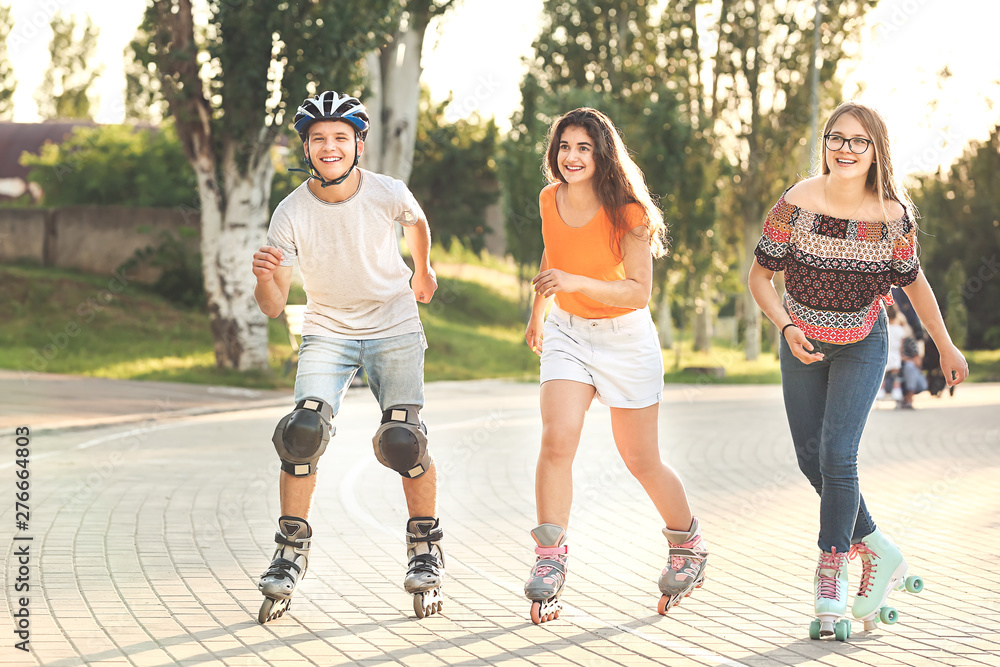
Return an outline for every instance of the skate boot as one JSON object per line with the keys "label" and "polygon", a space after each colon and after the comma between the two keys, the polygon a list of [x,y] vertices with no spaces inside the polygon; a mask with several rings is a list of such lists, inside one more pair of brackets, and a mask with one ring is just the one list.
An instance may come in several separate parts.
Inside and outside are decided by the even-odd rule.
{"label": "skate boot", "polygon": [[533,623],[538,624],[557,618],[562,607],[559,597],[565,583],[568,548],[564,529],[554,524],[540,524],[530,532],[536,543],[536,561],[531,571],[530,578],[524,588],[526,597],[532,601],[530,615]]}
{"label": "skate boot", "polygon": [[404,585],[405,590],[413,595],[413,609],[418,619],[441,611],[443,600],[441,588],[444,572],[444,557],[440,542],[444,534],[439,525],[439,519],[432,517],[413,517],[407,521],[406,538],[409,563]]}
{"label": "skate boot", "polygon": [[657,584],[662,594],[657,609],[659,614],[664,615],[673,607],[679,604],[683,598],[689,596],[695,588],[700,588],[704,582],[708,553],[702,536],[698,519],[693,517],[689,531],[675,531],[665,527],[662,531],[669,544],[669,561],[662,571]]}
{"label": "skate boot", "polygon": [[863,620],[865,632],[874,629],[879,621],[892,625],[898,620],[898,614],[895,608],[885,604],[890,592],[904,588],[909,592],[919,593],[923,587],[922,579],[917,576],[907,576],[908,567],[899,549],[877,529],[860,542],[853,545],[849,554],[850,560],[860,555],[862,563],[862,575],[861,582],[853,603],[852,612],[855,618]]}
{"label": "skate boot", "polygon": [[278,522],[279,530],[275,535],[275,541],[277,545],[271,565],[261,576],[258,587],[265,597],[259,612],[258,621],[262,624],[280,617],[289,607],[298,582],[306,573],[312,534],[311,528],[305,519],[291,516],[281,516]]}
{"label": "skate boot", "polygon": [[844,641],[851,635],[851,625],[849,620],[845,618],[847,607],[848,584],[846,554],[837,552],[836,547],[832,547],[830,552],[821,552],[814,578],[815,612],[817,619],[811,622],[809,632],[812,640],[833,635],[837,641]]}

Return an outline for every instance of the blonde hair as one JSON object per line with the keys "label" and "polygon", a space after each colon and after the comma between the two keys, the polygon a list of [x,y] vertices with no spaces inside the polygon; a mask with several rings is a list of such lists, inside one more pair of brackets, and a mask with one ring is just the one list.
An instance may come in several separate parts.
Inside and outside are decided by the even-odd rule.
{"label": "blonde hair", "polygon": [[[823,137],[831,132],[833,126],[840,117],[846,114],[852,115],[862,126],[868,134],[872,142],[871,147],[876,152],[866,180],[866,187],[878,197],[884,216],[888,222],[889,216],[886,209],[886,202],[895,201],[902,205],[911,222],[915,223],[916,209],[905,188],[895,177],[891,159],[889,135],[885,121],[881,114],[872,107],[856,101],[844,101],[833,111],[824,128]],[[825,175],[830,173],[827,157],[826,141],[822,138],[821,173]]]}
{"label": "blonde hair", "polygon": [[[564,130],[574,126],[583,128],[594,144],[593,154],[595,163],[594,190],[612,223],[611,249],[617,256],[621,256],[621,239],[629,232],[648,240],[654,258],[662,257],[666,252],[666,226],[662,213],[651,196],[643,174],[633,160],[611,120],[603,113],[593,108],[585,107],[568,112],[554,121],[550,130],[544,166],[544,174],[549,183],[566,182],[558,168],[559,143]],[[636,203],[644,210],[645,224],[630,230],[624,216],[624,208],[631,203]]]}

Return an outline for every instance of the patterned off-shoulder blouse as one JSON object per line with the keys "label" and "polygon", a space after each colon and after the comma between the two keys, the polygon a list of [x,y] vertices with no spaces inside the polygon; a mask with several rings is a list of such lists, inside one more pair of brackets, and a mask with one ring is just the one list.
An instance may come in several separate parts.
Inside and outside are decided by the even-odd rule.
{"label": "patterned off-shoulder blouse", "polygon": [[783,195],[767,216],[762,234],[754,253],[758,264],[772,271],[784,271],[786,291],[784,305],[793,322],[811,340],[840,344],[856,342],[866,337],[876,321],[882,306],[881,301],[892,304],[891,285],[906,286],[917,280],[919,265],[915,250],[915,226],[905,210],[901,218],[885,222],[848,220],[815,213],[789,203]]}

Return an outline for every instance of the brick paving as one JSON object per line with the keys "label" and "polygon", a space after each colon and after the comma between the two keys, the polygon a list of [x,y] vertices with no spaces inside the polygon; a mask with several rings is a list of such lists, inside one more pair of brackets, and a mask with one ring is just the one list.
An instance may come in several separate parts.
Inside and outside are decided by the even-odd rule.
{"label": "brick paving", "polygon": [[[311,521],[316,532],[309,570],[288,614],[264,627],[257,624],[257,578],[270,560],[277,508],[277,462],[269,439],[287,405],[208,414],[158,413],[154,402],[182,390],[166,385],[150,388],[131,413],[155,418],[124,424],[124,410],[59,423],[56,406],[37,405],[18,422],[7,409],[1,439],[12,453],[11,427],[20,423],[33,427],[31,479],[31,541],[30,654],[14,649],[15,576],[13,499],[0,510],[0,535],[5,540],[4,599],[0,612],[0,663],[22,665],[534,665],[1000,665],[1000,385],[962,386],[954,398],[918,400],[916,412],[875,409],[863,440],[860,467],[862,488],[877,524],[899,544],[926,586],[922,594],[895,593],[889,600],[901,611],[899,623],[864,634],[858,622],[848,643],[807,639],[819,500],[795,466],[778,387],[669,387],[660,411],[663,456],[682,474],[712,553],[707,585],[664,618],[656,614],[656,578],[667,554],[657,513],[614,452],[608,410],[596,403],[588,416],[576,465],[570,572],[560,620],[532,626],[521,588],[533,557],[528,530],[534,526],[533,471],[540,433],[536,385],[488,381],[428,385],[425,415],[441,479],[440,507],[448,565],[444,614],[417,621],[403,589],[405,508],[398,476],[376,463],[369,440],[380,415],[367,389],[350,391],[323,461]],[[81,384],[73,394],[100,405],[103,393],[136,395],[102,381]],[[0,478],[14,484],[13,454],[0,462]],[[852,589],[861,568],[852,563]],[[82,403],[70,412],[88,417]]]}

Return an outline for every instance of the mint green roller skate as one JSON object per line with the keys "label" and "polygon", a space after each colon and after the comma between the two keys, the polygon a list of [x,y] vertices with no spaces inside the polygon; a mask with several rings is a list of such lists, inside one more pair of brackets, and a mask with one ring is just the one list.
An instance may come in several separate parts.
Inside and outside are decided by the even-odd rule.
{"label": "mint green roller skate", "polygon": [[545,523],[530,531],[536,543],[536,561],[531,571],[530,577],[524,588],[526,597],[532,601],[530,615],[533,623],[538,624],[558,618],[562,607],[559,597],[565,583],[568,547],[566,543],[566,534],[564,529],[558,525]]}
{"label": "mint green roller skate", "polygon": [[861,557],[863,570],[861,582],[853,603],[852,612],[855,618],[863,620],[865,631],[873,630],[880,621],[888,625],[894,624],[898,619],[898,613],[895,608],[886,605],[886,601],[891,591],[903,589],[913,593],[919,593],[923,587],[923,580],[917,576],[908,576],[908,567],[899,549],[886,537],[878,529],[851,547],[850,558]]}
{"label": "mint green roller skate", "polygon": [[822,637],[835,636],[837,641],[845,641],[851,635],[851,622],[845,618],[847,607],[848,584],[846,554],[837,552],[833,546],[830,553],[821,551],[814,580],[815,612],[817,619],[811,622],[809,630],[811,639],[821,639]]}

